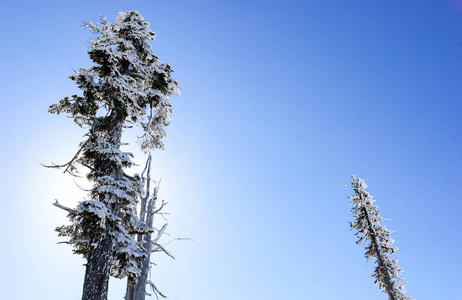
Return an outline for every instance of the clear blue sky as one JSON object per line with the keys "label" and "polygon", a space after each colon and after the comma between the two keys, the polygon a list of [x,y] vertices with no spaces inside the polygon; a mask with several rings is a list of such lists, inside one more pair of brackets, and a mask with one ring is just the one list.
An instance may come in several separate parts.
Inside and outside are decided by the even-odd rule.
{"label": "clear blue sky", "polygon": [[[80,67],[91,66],[87,54],[91,33],[79,27],[84,21],[96,21],[102,13],[112,22],[120,11],[139,10],[158,35],[154,48],[161,60],[172,65],[183,94],[172,99],[175,110],[163,151],[154,151],[156,178],[165,172],[160,195],[169,202],[169,230],[172,236],[189,236],[195,242],[178,242],[171,246],[176,260],[157,255],[152,279],[171,300],[295,299],[387,300],[370,277],[374,263],[367,263],[347,222],[352,221],[348,197],[352,189],[343,187],[352,174],[365,179],[382,213],[399,249],[395,256],[404,270],[409,295],[418,300],[461,299],[462,165],[462,2],[454,0],[416,1],[189,1],[20,1],[2,2],[0,62],[1,105],[0,110],[2,216],[0,220],[2,269],[0,281],[3,299],[80,299],[84,273],[83,260],[72,254],[69,246],[55,244],[61,240],[52,229],[66,222],[65,213],[51,205],[54,199],[73,207],[84,195],[65,174],[41,167],[38,163],[64,163],[73,156],[84,133],[67,117],[47,114],[48,105],[80,91],[67,77]],[[110,284],[110,299],[123,299],[125,283],[114,279]],[[145,160],[137,151],[137,163]]]}

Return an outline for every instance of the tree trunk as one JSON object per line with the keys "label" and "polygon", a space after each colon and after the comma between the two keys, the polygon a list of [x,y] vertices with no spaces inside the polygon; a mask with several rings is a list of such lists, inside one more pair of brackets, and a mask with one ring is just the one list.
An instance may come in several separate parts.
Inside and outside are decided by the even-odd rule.
{"label": "tree trunk", "polygon": [[[131,295],[131,299],[128,296],[126,300],[145,300],[146,294],[146,287],[149,269],[150,260],[152,243],[151,234],[140,237],[145,241],[143,246],[146,252],[147,256],[143,261],[142,265],[141,274],[137,279],[138,279],[137,283],[133,286],[127,286],[127,295]],[[154,198],[149,201],[147,212],[147,218],[146,222],[147,226],[152,227],[153,223],[153,216],[152,212],[154,203],[156,199]],[[150,180],[150,176],[148,174],[148,180]],[[130,294],[129,294],[128,290],[131,289]]]}
{"label": "tree trunk", "polygon": [[[137,283],[134,285],[129,285],[127,282],[127,286],[125,300],[144,300],[146,295],[146,286],[149,268],[150,259],[151,251],[150,253],[151,246],[150,239],[150,235],[146,236],[138,235],[137,239],[140,243],[144,240],[148,240],[150,241],[141,246],[146,250],[147,257],[142,264],[141,275],[137,279]],[[147,224],[147,226],[152,227],[152,216],[147,218],[147,214],[150,215],[146,210],[153,209],[148,207],[148,201],[150,205],[152,201],[149,201],[150,193],[150,188],[151,178],[150,174],[151,168],[151,154],[149,154],[143,174],[142,176],[144,177],[144,172],[147,171],[146,178],[145,193],[144,197],[141,197],[140,210],[139,219]],[[146,219],[151,220],[148,223]]]}
{"label": "tree trunk", "polygon": [[136,286],[127,284],[126,294],[125,296],[125,300],[133,300],[134,298],[134,293],[135,287]]}
{"label": "tree trunk", "polygon": [[378,240],[377,239],[377,235],[373,224],[370,218],[368,209],[367,209],[365,201],[364,202],[363,206],[365,213],[370,233],[372,237],[371,241],[375,246],[377,257],[379,268],[381,268],[385,276],[385,279],[387,283],[386,286],[386,290],[388,294],[389,298],[389,300],[398,300],[395,295],[395,293],[393,287],[392,280],[389,271],[385,265],[383,259],[381,248]]}
{"label": "tree trunk", "polygon": [[107,300],[108,286],[111,265],[112,239],[109,235],[104,233],[100,237],[99,242],[96,238],[92,243],[97,243],[96,247],[92,248],[90,252],[86,267],[85,278],[84,282],[82,300]]}
{"label": "tree trunk", "polygon": [[[108,285],[112,261],[113,239],[109,233],[112,228],[101,228],[97,227],[92,229],[90,244],[90,249],[87,261],[83,291],[82,300],[107,300],[108,292]],[[108,141],[113,146],[119,148],[121,138],[123,121],[118,120],[116,111],[112,111],[112,113],[104,119],[103,124],[107,126],[108,136]],[[117,164],[108,159],[104,159],[98,162],[99,167],[97,170],[98,174],[108,175],[118,179],[122,171],[122,166]],[[110,210],[113,209],[110,196],[105,193],[98,194],[98,199],[106,205]],[[111,225],[106,224],[106,227]]]}
{"label": "tree trunk", "polygon": [[[125,300],[145,300],[146,294],[146,287],[149,269],[150,257],[150,251],[147,251],[147,257],[144,261],[143,259],[141,274],[137,279],[137,283],[135,285],[131,285],[127,284],[127,288],[126,293]],[[149,247],[151,246],[151,243],[148,243]]]}
{"label": "tree trunk", "polygon": [[137,283],[134,287],[134,295],[133,299],[136,300],[145,300],[146,294],[146,286],[148,275],[150,259],[150,251],[146,251],[148,256],[143,262],[142,272],[141,274],[138,278],[138,282]]}

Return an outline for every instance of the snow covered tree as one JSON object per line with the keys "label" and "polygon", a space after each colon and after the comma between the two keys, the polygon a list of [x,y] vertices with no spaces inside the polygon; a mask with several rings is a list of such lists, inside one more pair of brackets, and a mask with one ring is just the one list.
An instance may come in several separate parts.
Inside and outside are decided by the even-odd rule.
{"label": "snow covered tree", "polygon": [[131,160],[132,154],[121,150],[123,129],[138,125],[144,130],[140,138],[141,149],[146,153],[155,148],[164,149],[162,138],[166,135],[165,128],[169,123],[172,108],[168,98],[179,93],[177,82],[171,79],[172,67],[161,62],[153,51],[150,42],[154,40],[155,34],[149,27],[149,23],[135,10],[125,13],[121,12],[114,23],[108,22],[103,17],[99,24],[89,23],[85,25],[97,35],[91,41],[91,47],[88,53],[94,64],[90,69],[82,68],[70,77],[83,92],[82,96],[66,97],[48,108],[50,113],[68,113],[78,125],[88,129],[85,140],[80,143],[79,150],[67,164],[51,166],[75,175],[80,170],[79,165],[88,168],[87,177],[93,184],[89,197],[81,202],[75,209],[64,207],[56,201],[55,205],[69,212],[70,225],[60,226],[57,230],[61,236],[69,237],[75,253],[83,255],[87,259],[82,299],[107,299],[108,283],[110,275],[120,278],[127,277],[130,284],[135,284],[141,273],[143,260],[148,256],[135,238],[135,234],[148,235],[155,231],[152,227],[139,219],[136,212],[136,206],[141,196],[143,188],[141,175],[128,175],[125,171],[134,164]]}
{"label": "snow covered tree", "polygon": [[388,293],[390,300],[411,300],[413,299],[405,294],[405,281],[401,275],[402,270],[398,265],[396,260],[391,258],[390,255],[396,252],[397,248],[391,245],[395,242],[390,236],[392,232],[379,223],[385,219],[379,215],[379,211],[373,200],[371,195],[365,190],[367,186],[362,179],[352,176],[353,180],[349,185],[353,188],[355,195],[351,196],[350,199],[353,206],[351,210],[355,218],[355,222],[350,222],[350,228],[358,230],[355,234],[358,238],[357,244],[366,243],[365,249],[366,249],[365,257],[369,260],[375,259],[377,265],[372,276],[375,278],[375,283],[378,283],[381,290]]}

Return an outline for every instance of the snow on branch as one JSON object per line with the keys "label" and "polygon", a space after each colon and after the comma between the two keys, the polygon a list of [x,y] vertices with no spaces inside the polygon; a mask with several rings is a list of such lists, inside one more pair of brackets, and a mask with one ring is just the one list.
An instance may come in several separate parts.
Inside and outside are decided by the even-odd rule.
{"label": "snow on branch", "polygon": [[357,244],[366,243],[365,248],[366,249],[365,256],[368,260],[374,258],[377,265],[372,275],[382,291],[388,293],[390,300],[414,300],[405,294],[405,281],[401,274],[402,270],[398,265],[396,260],[391,258],[390,255],[396,252],[397,248],[392,246],[394,241],[390,236],[392,232],[379,223],[387,219],[380,216],[378,208],[374,203],[373,197],[364,189],[368,188],[363,179],[352,176],[353,180],[349,185],[353,188],[355,194],[349,197],[352,205],[351,211],[355,217],[355,221],[350,223],[350,228],[358,231],[354,234],[358,237]]}
{"label": "snow on branch", "polygon": [[71,213],[77,213],[77,211],[76,210],[60,204],[57,199],[55,199],[55,203],[52,204],[57,207],[62,209]]}

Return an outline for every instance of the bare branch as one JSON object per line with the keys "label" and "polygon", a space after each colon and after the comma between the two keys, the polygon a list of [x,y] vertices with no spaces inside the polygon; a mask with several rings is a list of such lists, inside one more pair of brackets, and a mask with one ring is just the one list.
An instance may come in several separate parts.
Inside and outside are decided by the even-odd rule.
{"label": "bare branch", "polygon": [[165,247],[175,241],[183,240],[187,240],[194,241],[193,239],[189,238],[175,238],[171,240],[163,245],[163,247]]}
{"label": "bare branch", "polygon": [[[154,242],[153,244],[159,249],[163,251],[166,254],[172,258],[175,259],[175,257],[168,252],[163,246],[159,244]],[[158,249],[153,249],[152,252],[154,252]]]}
{"label": "bare branch", "polygon": [[55,203],[52,204],[57,207],[67,211],[71,213],[76,213],[78,212],[74,209],[64,206],[59,203],[57,199],[55,199]]}
{"label": "bare branch", "polygon": [[[164,247],[158,243],[157,243],[160,238],[165,231],[168,225],[167,223],[165,224],[164,224],[162,228],[159,232],[156,237],[152,242],[152,244],[174,259],[175,259],[174,256],[169,253]],[[150,250],[153,252],[157,250],[155,247],[154,249]]]}
{"label": "bare branch", "polygon": [[90,241],[88,240],[71,240],[69,241],[63,241],[55,243],[57,244],[70,244],[83,243],[87,243]]}
{"label": "bare branch", "polygon": [[80,164],[85,167],[86,167],[92,171],[100,175],[104,174],[103,172],[99,171],[88,165],[83,163]]}
{"label": "bare branch", "polygon": [[[144,175],[148,169],[149,168],[150,170],[151,162],[151,154],[149,154],[144,168],[141,174],[141,178],[145,179],[144,178]],[[149,175],[148,177],[150,177]]]}
{"label": "bare branch", "polygon": [[153,243],[157,243],[157,242],[163,234],[165,231],[168,225],[168,223],[165,223],[161,229],[161,231],[160,229],[156,237],[153,241]]}
{"label": "bare branch", "polygon": [[90,189],[86,189],[82,188],[74,179],[74,182],[78,188],[82,190],[83,191],[89,192],[92,190]]}
{"label": "bare branch", "polygon": [[168,213],[158,213],[158,215],[160,215],[165,221],[169,221],[168,220],[164,215],[165,214],[170,214]]}
{"label": "bare branch", "polygon": [[69,241],[62,241],[60,242],[55,243],[57,244],[75,244],[73,242]]}
{"label": "bare branch", "polygon": [[160,295],[161,297],[166,298],[168,298],[160,292],[155,285],[151,280],[148,280],[146,283],[151,286],[151,287],[155,293]]}
{"label": "bare branch", "polygon": [[[150,153],[146,162],[144,170],[142,171],[141,178],[143,181],[143,185],[145,185],[145,191],[144,189],[145,194],[141,197],[140,214],[140,220],[144,221],[145,223],[146,219],[146,208],[148,200],[150,196],[150,186],[151,174],[150,176],[151,168],[151,162],[152,158]],[[146,178],[144,177],[146,172]]]}
{"label": "bare branch", "polygon": [[164,206],[168,204],[168,202],[164,202],[164,200],[162,200],[161,206],[156,210],[152,211],[154,212],[149,212],[153,215],[159,213],[163,208]]}
{"label": "bare branch", "polygon": [[[43,167],[49,168],[53,168],[57,169],[62,168],[67,166],[66,170],[62,173],[66,173],[66,172],[75,177],[82,178],[82,176],[80,176],[74,173],[72,169],[68,169],[70,166],[67,164],[62,165],[58,165],[54,163],[51,164],[53,165],[47,165],[40,163]],[[75,167],[71,167],[74,169],[75,169]]]}
{"label": "bare branch", "polygon": [[43,166],[49,168],[61,168],[66,167],[63,173],[67,173],[66,172],[74,176],[79,177],[79,176],[73,173],[72,172],[73,164],[90,140],[90,136],[82,145],[75,155],[74,156],[69,162],[62,165],[58,165],[56,164],[48,165],[40,164]]}

